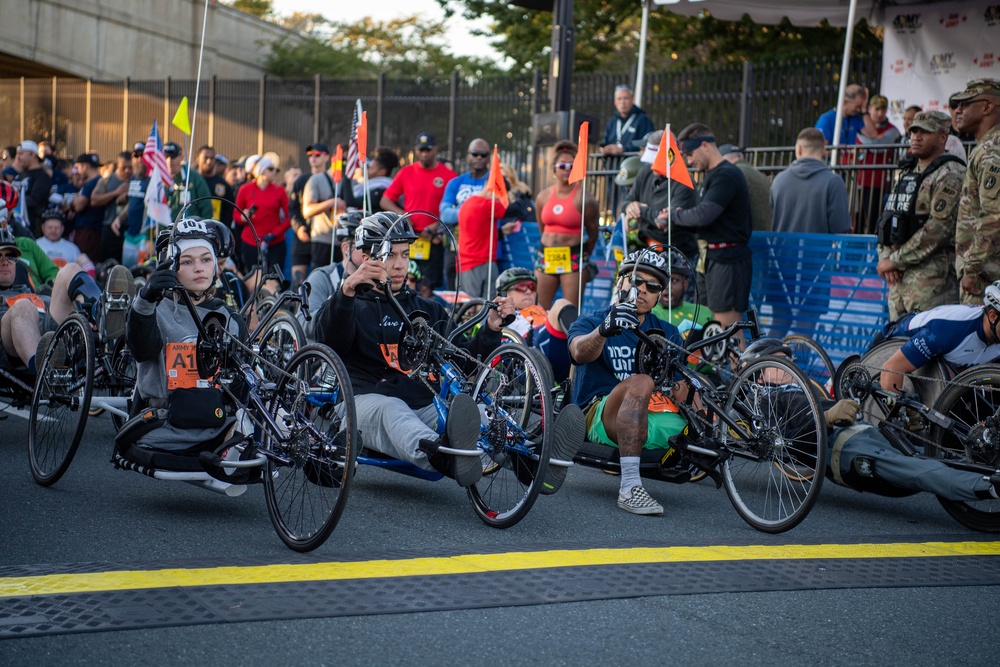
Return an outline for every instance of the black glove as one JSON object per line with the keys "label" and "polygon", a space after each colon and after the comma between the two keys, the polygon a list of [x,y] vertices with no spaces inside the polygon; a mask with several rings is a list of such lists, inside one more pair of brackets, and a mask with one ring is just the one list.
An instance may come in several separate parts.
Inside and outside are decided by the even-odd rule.
{"label": "black glove", "polygon": [[272,233],[268,233],[263,236],[261,240],[264,244],[270,245],[275,239],[276,235]]}
{"label": "black glove", "polygon": [[639,322],[635,305],[628,303],[623,303],[612,307],[601,324],[598,331],[602,337],[607,338],[619,335],[624,330],[630,330],[639,327]]}
{"label": "black glove", "polygon": [[155,303],[161,301],[165,291],[180,287],[178,277],[172,266],[172,262],[161,262],[147,279],[146,283],[140,291],[139,296],[148,302]]}

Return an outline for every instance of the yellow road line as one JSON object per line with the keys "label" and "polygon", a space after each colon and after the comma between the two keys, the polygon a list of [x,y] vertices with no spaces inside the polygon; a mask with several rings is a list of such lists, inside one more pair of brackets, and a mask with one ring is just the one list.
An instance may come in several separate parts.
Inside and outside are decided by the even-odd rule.
{"label": "yellow road line", "polygon": [[0,597],[28,596],[158,588],[254,584],[460,574],[553,568],[630,564],[762,560],[911,558],[977,556],[1000,556],[1000,542],[956,542],[723,546],[562,550],[461,555],[441,557],[421,557],[408,559],[304,564],[279,564],[241,567],[233,566],[135,571],[126,570],[78,574],[61,574],[0,578]]}

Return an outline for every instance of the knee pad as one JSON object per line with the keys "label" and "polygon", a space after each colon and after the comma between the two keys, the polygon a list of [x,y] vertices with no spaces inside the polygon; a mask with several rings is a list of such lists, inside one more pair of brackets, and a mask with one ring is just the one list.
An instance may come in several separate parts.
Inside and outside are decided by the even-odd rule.
{"label": "knee pad", "polygon": [[86,302],[98,301],[101,297],[101,291],[94,279],[86,271],[78,271],[71,280],[67,289],[70,300],[74,300],[78,295],[83,297]]}

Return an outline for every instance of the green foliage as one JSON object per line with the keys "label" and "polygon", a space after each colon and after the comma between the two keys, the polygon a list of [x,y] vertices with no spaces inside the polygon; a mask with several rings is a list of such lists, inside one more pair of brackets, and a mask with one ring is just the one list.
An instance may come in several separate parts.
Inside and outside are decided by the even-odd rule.
{"label": "green foliage", "polygon": [[229,4],[235,8],[254,15],[262,19],[269,18],[273,13],[273,9],[272,0],[233,0]]}
{"label": "green foliage", "polygon": [[[647,72],[675,65],[707,65],[748,60],[762,60],[804,56],[820,56],[841,53],[845,30],[823,24],[813,28],[798,28],[785,21],[777,26],[757,26],[746,16],[740,21],[719,21],[705,13],[695,18],[677,15],[656,6],[650,14],[647,50]],[[636,62],[640,39],[641,3],[635,0],[575,0],[576,46],[574,60],[574,72],[621,71],[632,68]],[[547,69],[551,45],[552,13],[511,6],[502,0],[437,0],[449,16],[459,12],[470,21],[484,17],[490,20],[490,29],[479,34],[494,36],[491,45],[514,62],[514,70]],[[862,23],[855,34],[854,53],[866,53],[880,48],[881,34]]]}

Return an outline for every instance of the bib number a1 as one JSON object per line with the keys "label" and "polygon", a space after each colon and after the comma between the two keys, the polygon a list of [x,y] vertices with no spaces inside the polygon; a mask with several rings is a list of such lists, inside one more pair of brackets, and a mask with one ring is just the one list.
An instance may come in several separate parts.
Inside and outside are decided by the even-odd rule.
{"label": "bib number a1", "polygon": [[546,247],[544,251],[545,273],[552,275],[559,275],[572,272],[571,248],[567,247]]}
{"label": "bib number a1", "polygon": [[210,383],[200,377],[197,366],[196,356],[197,342],[188,342],[186,343],[167,343],[166,348],[166,358],[167,390],[181,389],[202,388],[210,387]]}

